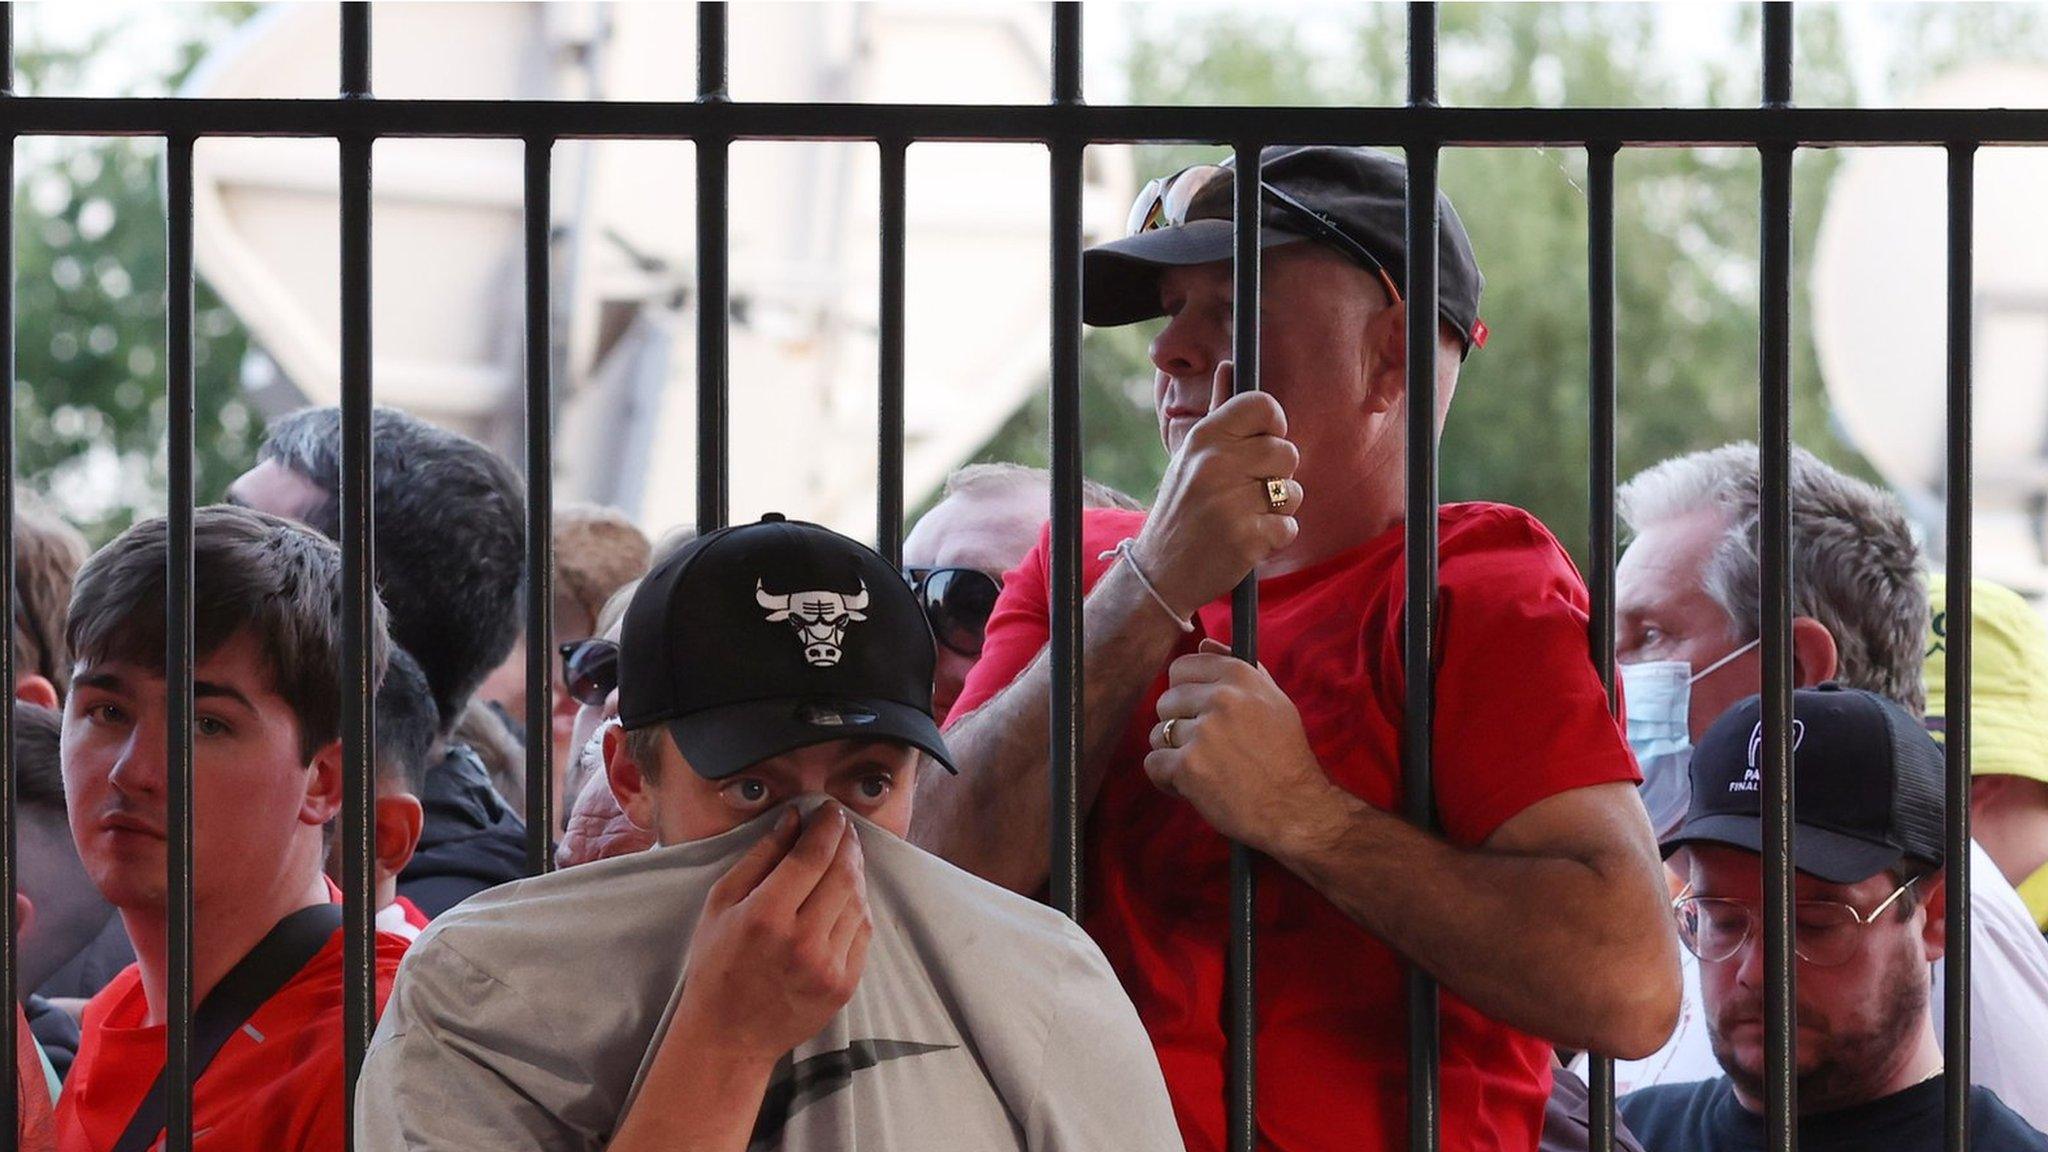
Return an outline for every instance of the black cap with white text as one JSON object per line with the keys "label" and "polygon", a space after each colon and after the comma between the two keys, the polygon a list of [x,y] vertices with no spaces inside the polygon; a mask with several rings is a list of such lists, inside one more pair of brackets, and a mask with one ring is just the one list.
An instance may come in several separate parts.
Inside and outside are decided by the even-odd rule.
{"label": "black cap with white text", "polygon": [[[1830,683],[1793,693],[1794,867],[1829,883],[1855,884],[1909,859],[1938,868],[1945,859],[1944,756],[1915,717],[1898,704],[1870,692]],[[1703,735],[1690,763],[1692,795],[1685,822],[1661,844],[1665,857],[1693,844],[1714,843],[1761,853],[1763,735],[1761,698],[1752,695],[1725,712]]]}
{"label": "black cap with white text", "polygon": [[663,722],[693,770],[706,779],[723,779],[774,756],[837,739],[880,739],[912,745],[952,769],[951,758],[931,714],[935,645],[925,614],[896,567],[863,544],[819,526],[769,514],[757,523],[727,527],[698,538],[656,566],[639,585],[626,611],[620,634],[620,721],[627,730]]}

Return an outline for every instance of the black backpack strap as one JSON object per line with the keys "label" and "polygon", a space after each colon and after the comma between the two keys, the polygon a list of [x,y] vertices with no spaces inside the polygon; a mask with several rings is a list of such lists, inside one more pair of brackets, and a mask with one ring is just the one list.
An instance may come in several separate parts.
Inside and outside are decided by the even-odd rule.
{"label": "black backpack strap", "polygon": [[[193,1017],[190,1045],[191,1075],[195,1083],[228,1040],[259,1007],[284,987],[320,952],[343,923],[342,906],[323,904],[304,908],[285,917],[229,971],[198,1008]],[[165,1070],[161,1070],[110,1152],[146,1152],[164,1129],[167,1112]]]}

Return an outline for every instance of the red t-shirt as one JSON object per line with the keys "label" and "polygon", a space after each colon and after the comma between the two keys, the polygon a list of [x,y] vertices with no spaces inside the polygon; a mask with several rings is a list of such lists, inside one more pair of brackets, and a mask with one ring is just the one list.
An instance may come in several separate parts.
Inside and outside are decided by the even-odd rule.
{"label": "red t-shirt", "polygon": [[41,1054],[22,1009],[16,1007],[17,1048],[15,1056],[17,1079],[18,1122],[15,1147],[21,1152],[48,1152],[55,1147],[49,1084]]}
{"label": "red t-shirt", "polygon": [[[1505,505],[1457,504],[1442,507],[1434,784],[1444,836],[1457,845],[1479,845],[1505,821],[1546,797],[1585,786],[1640,778],[1588,655],[1587,598],[1579,575],[1552,536],[1530,515]],[[1141,768],[1166,673],[1164,667],[1123,733],[1086,827],[1086,928],[1105,951],[1150,1031],[1190,1152],[1225,1147],[1223,986],[1228,917],[1228,845],[1188,804],[1154,790]],[[1407,1046],[1401,960],[1303,881],[1268,861],[1257,872],[1258,1092],[1262,1147],[1277,1152],[1406,1148]],[[1381,809],[1398,810],[1404,686],[1402,662],[1403,532],[1398,527],[1313,567],[1260,582],[1260,659],[1299,710],[1313,751],[1333,781]],[[1485,1017],[1446,991],[1441,998],[1443,1148],[1450,1152],[1535,1149],[1549,1086],[1550,1047]],[[984,647],[953,716],[964,716],[1023,671],[1049,637],[1048,546],[1045,538],[1007,578]],[[1142,513],[1092,509],[1083,515],[1084,583],[1090,587],[1110,565],[1097,555],[1140,530]],[[1229,637],[1230,605],[1227,599],[1204,608],[1179,652],[1193,651],[1202,636]]]}
{"label": "red t-shirt", "polygon": [[[339,1152],[344,1146],[342,1021],[345,978],[342,934],[339,930],[302,970],[260,1007],[224,1045],[193,1086],[194,1147],[275,1152]],[[86,1005],[78,1053],[57,1108],[58,1152],[103,1152],[116,1142],[164,1064],[165,1026],[144,1026],[147,1006],[137,967],[131,965]],[[408,942],[379,933],[376,954],[377,1003],[380,1013]]]}

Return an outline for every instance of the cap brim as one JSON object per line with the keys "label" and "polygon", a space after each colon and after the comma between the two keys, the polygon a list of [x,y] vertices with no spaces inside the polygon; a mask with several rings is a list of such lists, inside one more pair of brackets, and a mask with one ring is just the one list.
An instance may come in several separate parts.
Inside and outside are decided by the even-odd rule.
{"label": "cap brim", "polygon": [[[1855,884],[1894,866],[1905,857],[1898,847],[1878,844],[1816,826],[1798,825],[1794,833],[1794,868],[1822,880],[1834,884]],[[1762,854],[1763,822],[1759,816],[1727,813],[1704,816],[1686,823],[1660,846],[1665,860],[1680,850],[1702,844],[1719,844]]]}
{"label": "cap brim", "polygon": [[[1233,223],[1227,220],[1205,219],[1174,227],[1146,231],[1086,250],[1083,254],[1083,321],[1097,327],[1125,325],[1163,315],[1156,284],[1161,268],[1198,265],[1232,259],[1235,249]],[[1269,248],[1304,240],[1301,236],[1267,225],[1261,229],[1261,247]]]}
{"label": "cap brim", "polygon": [[933,717],[916,708],[893,701],[828,699],[796,697],[743,702],[710,709],[666,722],[669,733],[695,772],[704,779],[722,780],[765,760],[801,748],[842,739],[870,739],[894,741],[917,747],[956,775],[957,771]]}

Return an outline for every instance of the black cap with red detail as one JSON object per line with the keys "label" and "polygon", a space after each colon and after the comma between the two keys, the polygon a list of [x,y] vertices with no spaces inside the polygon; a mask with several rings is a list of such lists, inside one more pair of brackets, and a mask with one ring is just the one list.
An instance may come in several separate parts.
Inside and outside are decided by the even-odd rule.
{"label": "black cap with red detail", "polygon": [[[1396,158],[1374,148],[1326,146],[1269,146],[1262,153],[1262,180],[1378,258],[1400,291],[1406,294],[1407,167]],[[1194,199],[1184,224],[1152,229],[1086,250],[1083,260],[1083,318],[1093,326],[1124,325],[1163,315],[1157,285],[1160,269],[1230,260],[1234,254],[1232,186],[1226,181]],[[1459,334],[1467,352],[1486,343],[1487,331],[1478,311],[1484,283],[1469,237],[1449,199],[1439,191],[1439,314]],[[1261,237],[1264,248],[1319,238],[1290,209],[1269,194],[1263,200]]]}

